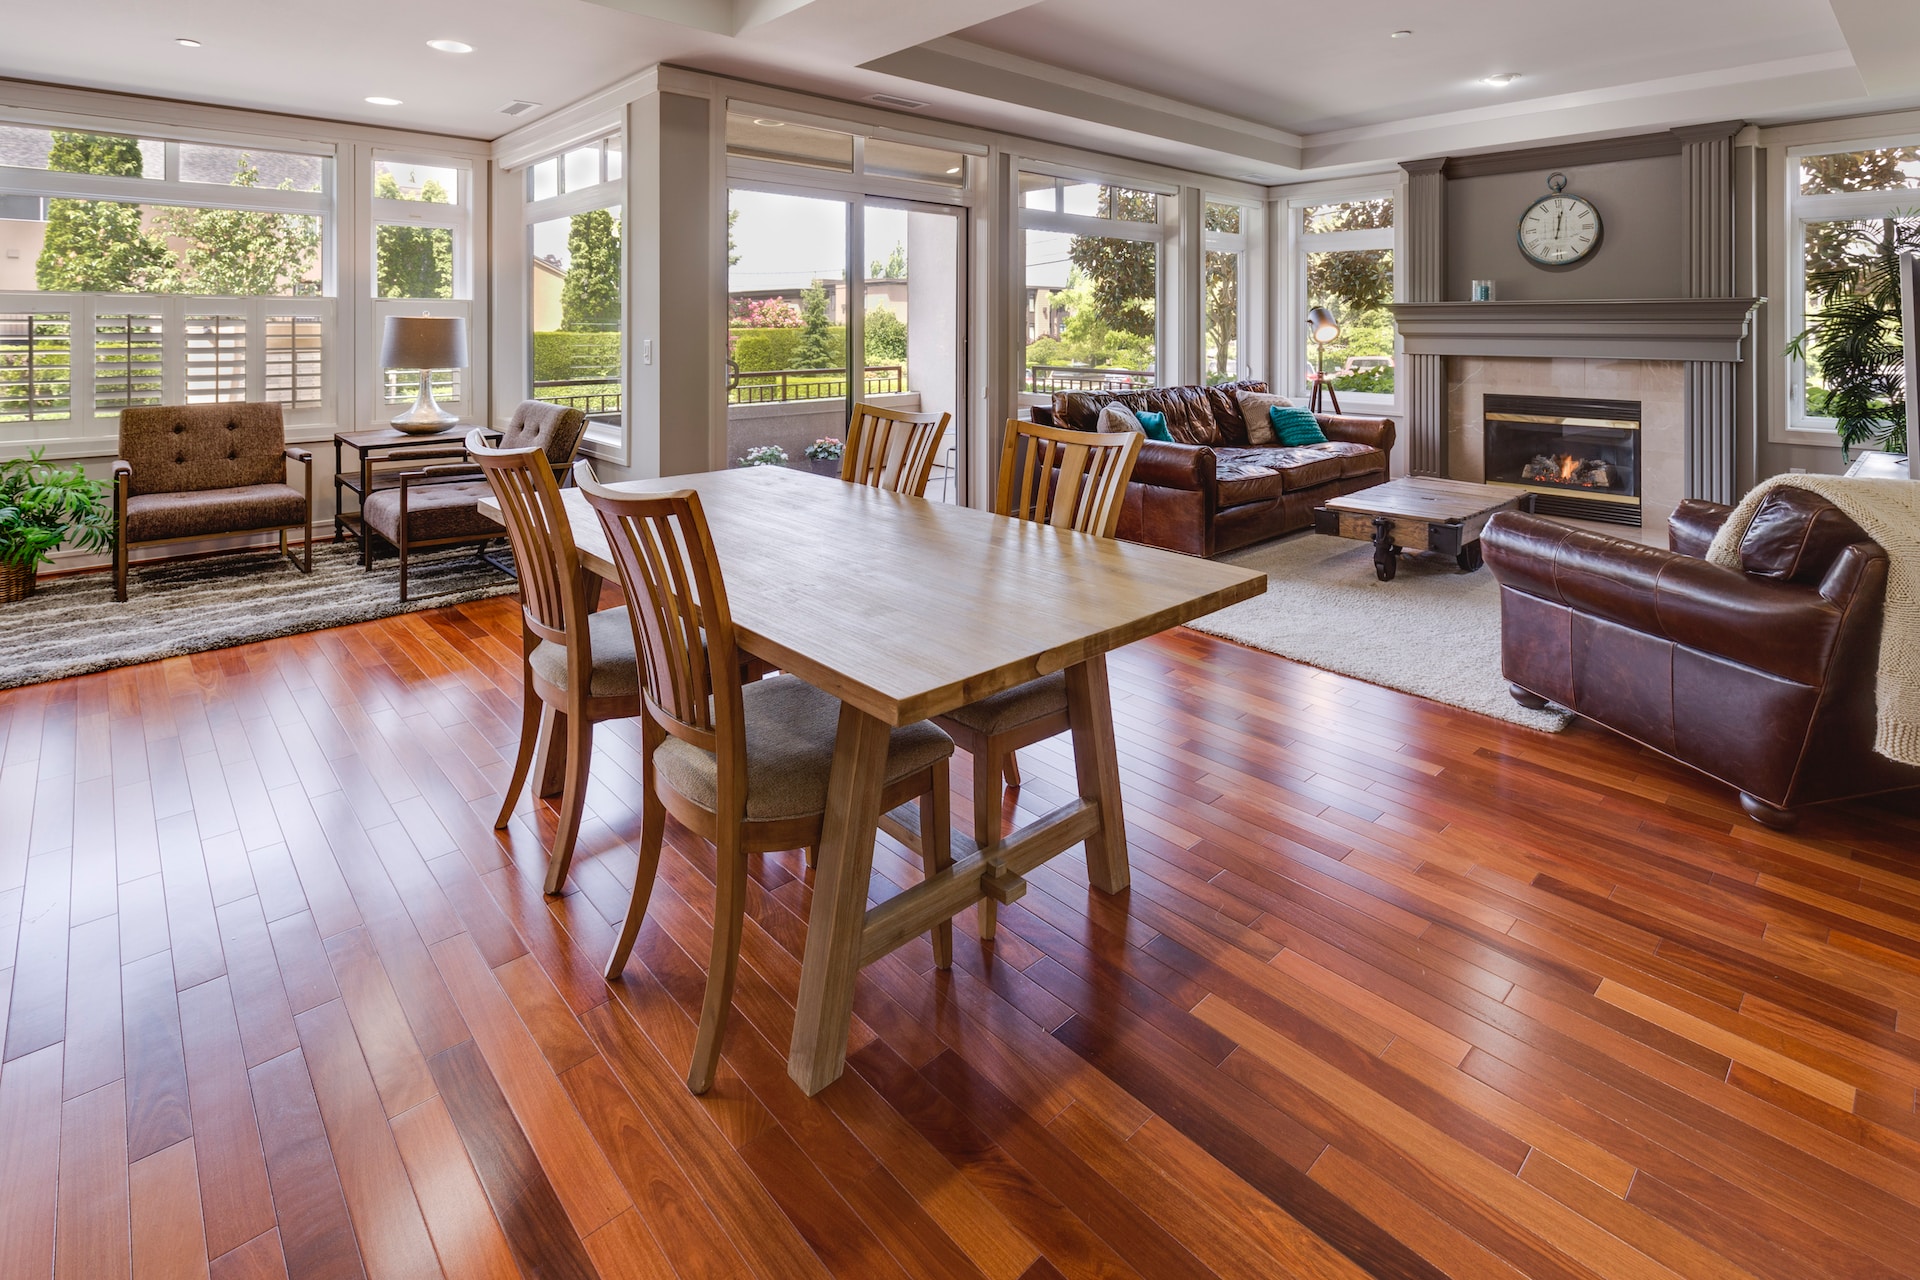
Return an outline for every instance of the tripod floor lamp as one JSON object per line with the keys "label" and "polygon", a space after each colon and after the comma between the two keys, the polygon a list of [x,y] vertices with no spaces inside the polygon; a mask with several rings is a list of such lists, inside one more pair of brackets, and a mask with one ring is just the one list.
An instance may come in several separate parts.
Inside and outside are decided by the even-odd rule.
{"label": "tripod floor lamp", "polygon": [[1323,396],[1331,402],[1332,412],[1338,414],[1342,412],[1335,390],[1327,382],[1324,369],[1325,347],[1339,337],[1341,327],[1326,307],[1315,306],[1308,312],[1307,323],[1310,337],[1317,347],[1316,375],[1310,399],[1309,411],[1316,414],[1322,411]]}

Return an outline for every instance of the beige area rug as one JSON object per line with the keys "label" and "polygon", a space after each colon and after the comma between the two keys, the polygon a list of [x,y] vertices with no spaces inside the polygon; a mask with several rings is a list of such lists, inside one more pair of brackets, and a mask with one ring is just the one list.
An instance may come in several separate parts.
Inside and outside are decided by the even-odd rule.
{"label": "beige area rug", "polygon": [[1489,569],[1461,574],[1450,557],[1403,554],[1394,582],[1382,583],[1374,573],[1371,544],[1305,532],[1226,555],[1223,560],[1268,574],[1267,593],[1187,624],[1196,629],[1315,666],[1541,731],[1561,732],[1572,717],[1556,709],[1528,710],[1512,700],[1501,672],[1499,593]]}

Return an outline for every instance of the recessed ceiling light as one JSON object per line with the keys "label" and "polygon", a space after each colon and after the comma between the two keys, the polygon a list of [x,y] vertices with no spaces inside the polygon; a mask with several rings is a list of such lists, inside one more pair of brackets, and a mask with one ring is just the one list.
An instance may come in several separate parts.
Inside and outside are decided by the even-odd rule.
{"label": "recessed ceiling light", "polygon": [[1390,38],[1395,39],[1409,38],[1415,34],[1411,29],[1401,29],[1390,32]]}
{"label": "recessed ceiling light", "polygon": [[784,127],[786,122],[767,118],[754,118],[752,122],[755,126],[764,127]]}
{"label": "recessed ceiling light", "polygon": [[443,52],[455,54],[463,54],[473,52],[473,46],[461,41],[449,39],[434,39],[427,42],[428,47]]}
{"label": "recessed ceiling light", "polygon": [[369,104],[388,107],[402,105],[402,100],[384,96],[369,96],[364,99]]}
{"label": "recessed ceiling light", "polygon": [[185,37],[179,37],[175,39],[175,43],[183,47],[190,48],[197,48],[202,47],[202,42],[196,39]]}
{"label": "recessed ceiling light", "polygon": [[1504,72],[1489,75],[1482,78],[1481,83],[1494,87],[1506,87],[1521,77],[1516,73]]}

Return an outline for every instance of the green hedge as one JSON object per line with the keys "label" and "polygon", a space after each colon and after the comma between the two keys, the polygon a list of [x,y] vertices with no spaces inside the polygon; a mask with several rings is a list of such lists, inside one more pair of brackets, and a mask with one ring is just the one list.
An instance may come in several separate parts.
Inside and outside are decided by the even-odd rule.
{"label": "green hedge", "polygon": [[[737,327],[730,330],[733,341],[733,357],[742,373],[796,368],[794,354],[805,331],[799,327],[777,328],[751,328]],[[830,341],[837,349],[844,350],[846,341],[845,326],[829,326]]]}
{"label": "green hedge", "polygon": [[547,331],[533,334],[534,380],[538,382],[597,376],[617,377],[620,367],[620,349],[621,335],[617,332]]}

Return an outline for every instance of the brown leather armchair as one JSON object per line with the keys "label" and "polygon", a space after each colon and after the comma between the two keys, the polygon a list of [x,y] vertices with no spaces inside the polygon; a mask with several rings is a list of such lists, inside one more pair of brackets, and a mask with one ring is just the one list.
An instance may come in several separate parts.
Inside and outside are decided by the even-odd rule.
{"label": "brown leather armchair", "polygon": [[[243,402],[128,408],[121,412],[118,456],[112,469],[115,512],[114,591],[116,600],[125,601],[129,551],[141,547],[260,532],[278,532],[280,553],[289,557],[287,531],[297,528],[304,530],[303,557],[293,562],[305,573],[312,569],[312,462],[309,450],[287,447],[280,404]],[[287,484],[287,460],[299,461],[305,468],[304,491]]]}
{"label": "brown leather armchair", "polygon": [[1895,763],[1874,752],[1876,670],[1888,565],[1886,553],[1836,507],[1805,490],[1779,489],[1768,496],[1740,545],[1741,571],[1720,568],[1701,559],[1731,508],[1690,500],[1675,511],[1665,551],[1513,512],[1496,515],[1482,535],[1485,559],[1501,586],[1503,671],[1517,700],[1530,707],[1556,703],[1736,787],[1748,816],[1771,827],[1791,826],[1797,806],[1920,787],[1920,769]]}

